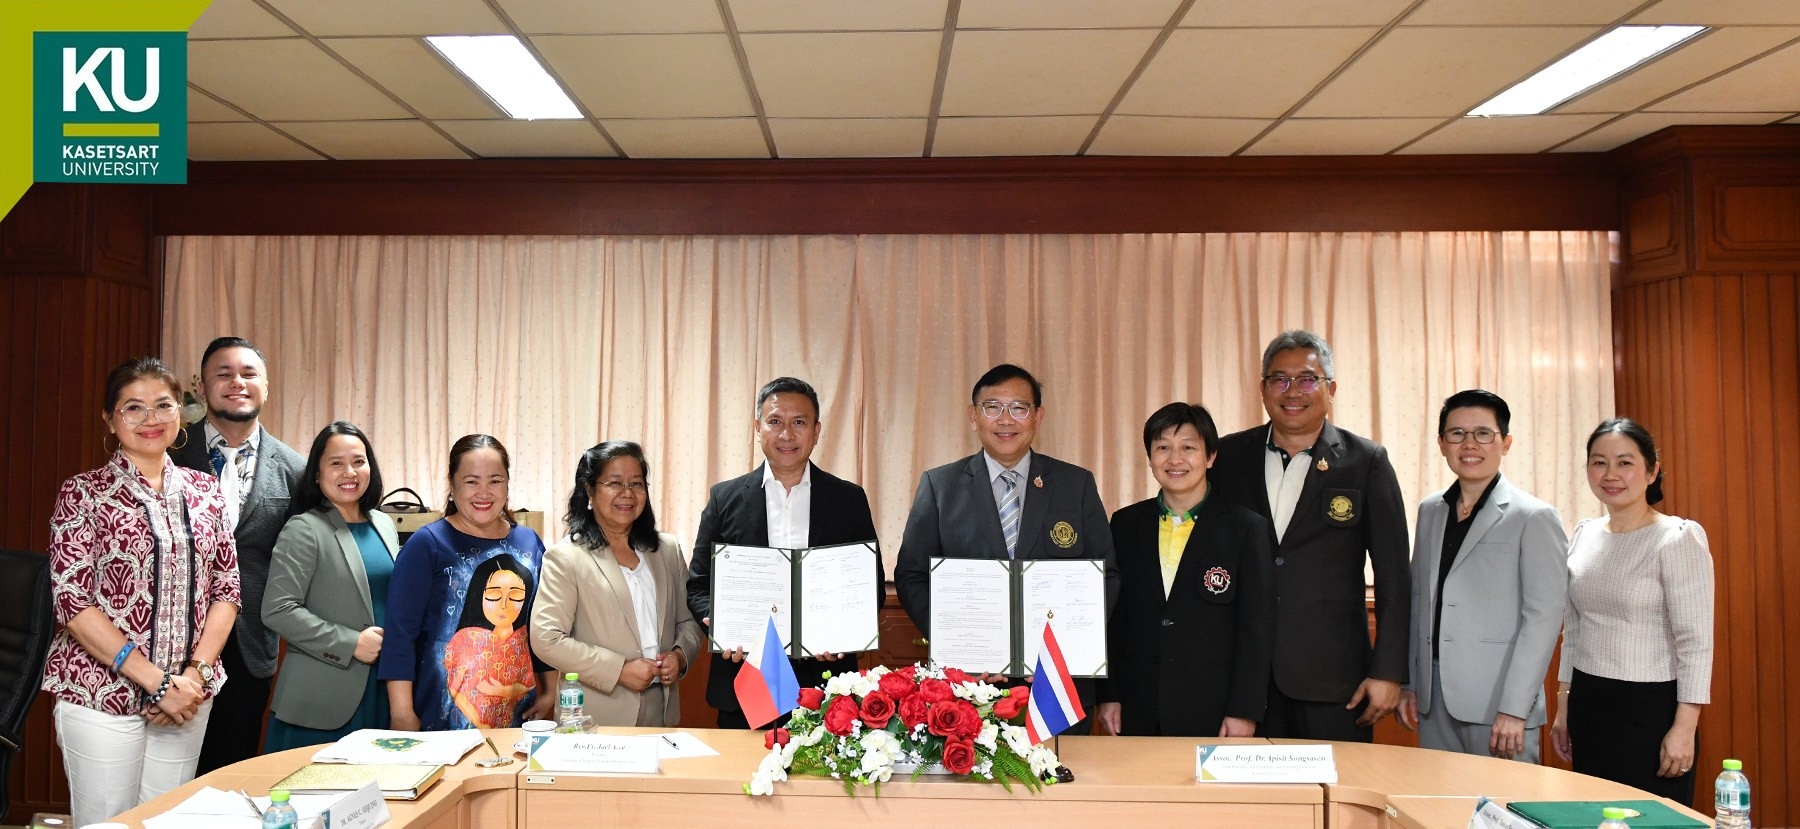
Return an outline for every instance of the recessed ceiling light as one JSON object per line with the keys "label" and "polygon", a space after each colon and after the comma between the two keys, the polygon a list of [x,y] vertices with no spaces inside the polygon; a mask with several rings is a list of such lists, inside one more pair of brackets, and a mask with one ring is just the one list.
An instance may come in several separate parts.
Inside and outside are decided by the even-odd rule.
{"label": "recessed ceiling light", "polygon": [[425,40],[457,69],[485,93],[513,119],[579,119],[583,117],[574,103],[517,38],[509,35],[485,35],[481,36],[429,36]]}
{"label": "recessed ceiling light", "polygon": [[1513,86],[1469,112],[1469,116],[1535,115],[1546,111],[1593,87],[1601,84],[1705,31],[1705,26],[1666,25],[1662,26],[1619,26],[1548,67]]}

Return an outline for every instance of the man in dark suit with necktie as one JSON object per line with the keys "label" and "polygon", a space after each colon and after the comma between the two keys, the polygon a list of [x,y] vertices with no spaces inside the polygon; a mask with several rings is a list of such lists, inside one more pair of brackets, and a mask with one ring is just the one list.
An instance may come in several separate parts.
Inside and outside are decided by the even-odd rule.
{"label": "man in dark suit with necktie", "polygon": [[[753,472],[713,486],[702,516],[691,558],[687,588],[690,612],[711,630],[711,562],[714,543],[764,547],[801,548],[876,541],[867,495],[860,486],[830,475],[809,461],[821,433],[819,397],[805,381],[781,376],[759,390],[753,427],[766,461]],[[744,656],[741,650],[712,656],[706,692],[707,703],[718,710],[719,728],[749,728],[733,686]],[[800,688],[822,685],[827,670],[834,675],[857,670],[857,657],[853,653],[833,659],[815,658],[790,659]],[[877,602],[885,597],[885,576],[877,557]]]}
{"label": "man in dark suit with necktie", "polygon": [[262,621],[261,607],[275,541],[288,518],[290,496],[303,472],[306,460],[260,426],[260,413],[269,396],[266,361],[251,342],[236,337],[220,337],[208,344],[201,362],[201,389],[208,412],[204,421],[187,427],[171,457],[177,464],[219,477],[228,520],[234,519],[243,604],[221,657],[227,680],[216,694],[196,773],[201,774],[258,755],[278,652],[278,638]]}
{"label": "man in dark suit with necktie", "polygon": [[[1411,576],[1404,506],[1394,470],[1383,447],[1335,426],[1327,420],[1336,386],[1331,348],[1318,334],[1295,330],[1279,334],[1263,352],[1261,394],[1271,422],[1222,438],[1211,477],[1218,496],[1270,519],[1276,538],[1273,563],[1276,603],[1276,623],[1268,711],[1257,736],[1370,742],[1374,723],[1396,709],[1408,671]],[[1365,608],[1364,560],[1373,562],[1377,638],[1371,647]]]}
{"label": "man in dark suit with necktie", "polygon": [[[1013,364],[1000,364],[983,375],[973,388],[967,417],[982,446],[981,452],[923,473],[907,521],[895,573],[896,589],[904,609],[923,634],[930,636],[930,560],[935,557],[1043,559],[1104,559],[1107,608],[1111,608],[1118,589],[1118,575],[1107,515],[1091,472],[1030,449],[1044,417],[1041,385],[1027,370]],[[1091,718],[1096,706],[1095,683],[1089,678],[1074,680],[1083,708]],[[1068,734],[1088,734],[1089,718],[1071,725]]]}

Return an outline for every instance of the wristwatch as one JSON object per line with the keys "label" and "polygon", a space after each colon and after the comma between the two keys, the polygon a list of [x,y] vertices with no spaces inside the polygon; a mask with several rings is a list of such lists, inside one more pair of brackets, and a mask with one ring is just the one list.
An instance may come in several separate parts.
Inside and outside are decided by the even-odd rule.
{"label": "wristwatch", "polygon": [[210,687],[213,682],[214,674],[213,669],[211,664],[197,660],[189,660],[184,667],[191,667],[196,669],[200,675],[205,686]]}

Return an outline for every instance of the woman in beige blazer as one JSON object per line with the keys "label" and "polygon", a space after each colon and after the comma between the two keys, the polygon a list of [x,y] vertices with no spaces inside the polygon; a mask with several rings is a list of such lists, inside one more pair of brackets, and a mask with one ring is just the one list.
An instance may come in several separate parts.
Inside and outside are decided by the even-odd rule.
{"label": "woman in beige blazer", "polygon": [[700,629],[685,602],[686,558],[674,536],[656,531],[655,516],[648,502],[647,463],[639,444],[613,440],[586,450],[578,464],[568,510],[569,538],[544,553],[543,572],[529,630],[532,652],[560,672],[577,672],[585,691],[585,712],[600,726],[669,726],[678,723],[680,702],[676,683],[686,672],[699,645]]}

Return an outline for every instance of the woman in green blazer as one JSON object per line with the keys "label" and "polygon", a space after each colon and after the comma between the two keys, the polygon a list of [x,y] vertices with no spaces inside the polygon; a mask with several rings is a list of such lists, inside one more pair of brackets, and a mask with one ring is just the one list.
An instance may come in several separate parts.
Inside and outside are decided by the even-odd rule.
{"label": "woman in green blazer", "polygon": [[388,582],[399,545],[393,520],[376,509],[383,488],[372,445],[358,427],[340,420],[324,428],[314,440],[296,496],[296,515],[288,521],[275,545],[261,614],[266,625],[287,641],[272,700],[266,752],[332,742],[355,729],[388,727],[387,697],[371,668],[381,650]]}

